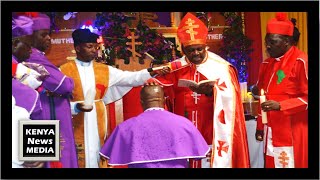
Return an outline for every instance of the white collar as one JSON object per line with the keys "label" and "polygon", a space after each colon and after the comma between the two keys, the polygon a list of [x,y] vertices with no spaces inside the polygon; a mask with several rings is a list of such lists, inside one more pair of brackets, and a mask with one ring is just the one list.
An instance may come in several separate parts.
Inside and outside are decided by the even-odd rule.
{"label": "white collar", "polygon": [[283,56],[284,58],[284,55],[281,56],[274,59],[277,61],[280,61]]}
{"label": "white collar", "polygon": [[91,65],[92,63],[91,62],[93,61],[88,62],[84,62],[79,60],[76,58],[75,60],[76,64],[80,65],[81,66],[87,67]]}
{"label": "white collar", "polygon": [[153,108],[149,108],[144,111],[145,113],[146,111],[159,110],[164,111],[164,108],[156,107],[151,107]]}

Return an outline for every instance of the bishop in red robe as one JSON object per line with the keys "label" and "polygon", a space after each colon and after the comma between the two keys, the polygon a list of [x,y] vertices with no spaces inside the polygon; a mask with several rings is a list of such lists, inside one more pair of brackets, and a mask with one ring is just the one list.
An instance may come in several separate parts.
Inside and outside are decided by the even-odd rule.
{"label": "bishop in red robe", "polygon": [[[246,168],[250,166],[243,108],[240,93],[237,71],[232,65],[214,53],[207,51],[206,46],[206,41],[208,30],[202,21],[188,12],[181,22],[178,28],[178,36],[183,46],[182,46],[185,56],[173,62],[182,64],[180,68],[169,74],[157,77],[155,81],[164,86],[166,94],[173,103],[172,107],[172,111],[176,114],[186,117],[197,127],[208,144],[212,146],[212,152],[210,157],[201,162],[197,161],[190,161],[190,167],[196,168],[205,167],[227,167],[232,168],[237,167],[242,168]],[[211,80],[215,81],[215,85],[204,84],[199,86],[183,87],[179,87],[179,79],[183,79],[192,80],[199,83],[202,80]]]}
{"label": "bishop in red robe", "polygon": [[270,20],[267,25],[267,34],[265,38],[266,47],[270,57],[261,64],[259,73],[259,77],[257,85],[260,90],[264,89],[267,101],[261,104],[262,110],[267,112],[267,122],[264,127],[260,115],[257,120],[257,132],[264,132],[266,165],[267,168],[308,168],[308,56],[293,45],[293,41],[292,37],[294,27],[291,21],[287,19],[286,14],[282,13],[277,13],[275,18]]}

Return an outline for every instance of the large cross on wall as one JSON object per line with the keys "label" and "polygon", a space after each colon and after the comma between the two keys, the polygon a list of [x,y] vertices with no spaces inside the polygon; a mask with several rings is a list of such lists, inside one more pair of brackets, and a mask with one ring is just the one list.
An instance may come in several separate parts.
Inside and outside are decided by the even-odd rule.
{"label": "large cross on wall", "polygon": [[140,45],[143,43],[134,41],[140,37],[138,36],[134,36],[134,32],[131,32],[131,36],[126,37],[129,39],[131,39],[131,42],[126,42],[126,45],[131,45],[131,48],[128,47],[127,50],[129,50],[132,54],[132,56],[131,56],[134,61],[137,60],[137,56],[141,58],[142,57],[140,53],[139,55],[138,51],[137,53],[135,47],[136,45]]}

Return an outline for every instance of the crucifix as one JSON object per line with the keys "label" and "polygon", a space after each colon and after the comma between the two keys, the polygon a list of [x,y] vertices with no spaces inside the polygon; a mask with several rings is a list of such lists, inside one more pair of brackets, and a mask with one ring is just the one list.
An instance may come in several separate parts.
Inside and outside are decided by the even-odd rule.
{"label": "crucifix", "polygon": [[190,95],[195,99],[195,104],[197,104],[197,101],[200,100],[200,96],[202,95],[195,92],[192,92],[194,93]]}
{"label": "crucifix", "polygon": [[182,30],[187,29],[186,32],[187,33],[191,34],[190,35],[191,40],[194,40],[194,35],[197,35],[198,33],[196,30],[195,32],[193,28],[197,28],[200,26],[198,25],[193,25],[193,24],[195,21],[190,18],[189,17],[188,21],[185,22],[185,24],[189,25],[182,28],[184,29]]}
{"label": "crucifix", "polygon": [[132,49],[131,48],[127,48],[127,51],[128,49],[131,53],[132,51],[132,59],[135,60],[137,59],[137,55],[139,57],[141,57],[141,54],[137,53],[135,49],[135,45],[140,45],[143,43],[139,42],[135,42],[135,40],[140,36],[134,36],[134,32],[131,32],[131,36],[126,37],[129,39],[131,39],[131,42],[126,42],[126,45],[131,45]]}

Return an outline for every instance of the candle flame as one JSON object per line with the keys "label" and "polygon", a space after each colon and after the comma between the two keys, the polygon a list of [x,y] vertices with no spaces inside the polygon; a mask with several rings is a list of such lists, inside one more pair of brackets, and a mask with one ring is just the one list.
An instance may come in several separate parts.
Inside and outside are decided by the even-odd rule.
{"label": "candle flame", "polygon": [[264,90],[262,88],[261,90],[261,96],[265,95],[264,94]]}

